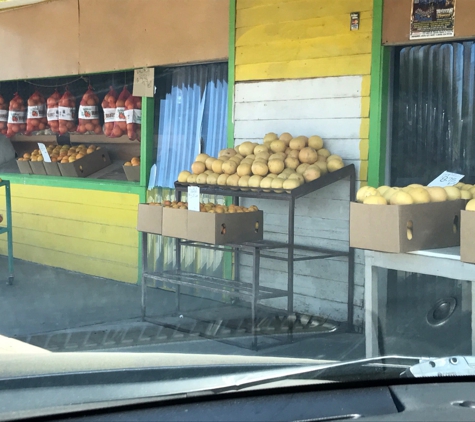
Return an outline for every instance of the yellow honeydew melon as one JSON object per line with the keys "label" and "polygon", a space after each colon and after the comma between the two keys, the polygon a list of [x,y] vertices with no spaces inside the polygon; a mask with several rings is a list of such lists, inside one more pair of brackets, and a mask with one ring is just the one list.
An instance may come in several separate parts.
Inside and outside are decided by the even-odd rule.
{"label": "yellow honeydew melon", "polygon": [[228,174],[220,174],[217,180],[217,184],[221,186],[226,186],[227,182],[227,180],[229,176]]}
{"label": "yellow honeydew melon", "polygon": [[284,159],[288,156],[283,152],[278,152],[280,153],[274,153],[269,157],[269,161],[275,159],[280,159],[281,161],[286,160]]}
{"label": "yellow honeydew melon", "polygon": [[459,189],[453,186],[447,186],[449,187],[444,187],[448,197],[448,201],[451,201],[461,199],[461,193]]}
{"label": "yellow honeydew melon", "polygon": [[375,195],[374,195],[366,197],[363,201],[363,204],[380,205],[386,205],[388,204],[385,198],[379,194]]}
{"label": "yellow honeydew melon", "polygon": [[292,139],[289,144],[290,149],[297,150],[299,151],[306,147],[306,140],[299,137]]}
{"label": "yellow honeydew melon", "polygon": [[330,155],[331,157],[331,154],[329,150],[324,148],[322,148],[318,150],[317,151],[318,156],[325,157],[327,160]]}
{"label": "yellow honeydew melon", "polygon": [[468,201],[466,205],[466,208],[464,208],[468,211],[475,211],[475,199],[471,199],[473,200]]}
{"label": "yellow honeydew melon", "polygon": [[246,163],[242,163],[237,167],[236,172],[240,177],[248,175],[250,176],[252,173],[252,168],[251,164]]}
{"label": "yellow honeydew melon", "polygon": [[232,187],[237,187],[239,182],[240,176],[236,174],[233,174],[229,176],[226,181],[226,185]]}
{"label": "yellow honeydew melon", "polygon": [[318,161],[312,165],[310,165],[319,168],[320,171],[322,175],[327,174],[328,172],[328,170],[326,162],[322,161]]}
{"label": "yellow honeydew melon", "polygon": [[187,179],[187,183],[193,184],[196,183],[197,175],[195,174],[190,174]]}
{"label": "yellow honeydew melon", "polygon": [[260,187],[265,191],[263,192],[270,192],[271,190],[271,186],[273,178],[269,177],[266,177],[262,179],[260,183]]}
{"label": "yellow honeydew melon", "polygon": [[294,170],[301,164],[298,158],[290,157],[290,156],[286,158],[284,162],[286,168],[292,169]]}
{"label": "yellow honeydew melon", "polygon": [[384,192],[388,190],[389,188],[390,190],[390,186],[384,185],[381,186],[377,188],[376,188],[378,192],[382,195],[384,194]]}
{"label": "yellow honeydew melon", "polygon": [[472,199],[473,197],[472,193],[470,191],[466,190],[461,190],[461,199],[468,200]]}
{"label": "yellow honeydew melon", "polygon": [[279,193],[283,191],[282,189],[284,181],[285,180],[280,178],[276,178],[272,180],[271,185],[272,190]]}
{"label": "yellow honeydew melon", "polygon": [[212,171],[217,174],[219,174],[223,173],[223,171],[222,167],[224,163],[225,162],[219,159],[216,159],[216,160],[212,162]]}
{"label": "yellow honeydew melon", "polygon": [[217,159],[213,157],[210,157],[206,159],[205,164],[205,165],[208,170],[212,170],[212,163]]}
{"label": "yellow honeydew melon", "polygon": [[306,182],[310,182],[317,179],[321,176],[321,172],[318,168],[313,166],[310,166],[304,171],[303,176]]}
{"label": "yellow honeydew melon", "polygon": [[341,156],[334,154],[330,155],[327,159],[327,161],[329,161],[335,159],[340,161],[343,162],[343,160]]}
{"label": "yellow honeydew melon", "polygon": [[279,136],[279,140],[281,140],[287,143],[288,144],[293,137],[290,133],[286,132],[284,132]]}
{"label": "yellow honeydew melon", "polygon": [[448,200],[448,196],[446,191],[444,188],[440,187],[427,187],[426,189],[431,199],[431,202],[444,202]]}
{"label": "yellow honeydew melon", "polygon": [[236,172],[238,165],[236,162],[230,160],[223,163],[222,168],[223,173],[230,175],[236,173]]}
{"label": "yellow honeydew melon", "polygon": [[398,190],[391,196],[390,201],[389,201],[391,205],[405,205],[412,204],[415,202],[414,201],[410,194],[402,190]]}
{"label": "yellow honeydew melon", "polygon": [[293,173],[289,175],[288,180],[290,180],[295,179],[300,181],[300,185],[301,184],[305,183],[305,180],[302,174],[297,173]]}
{"label": "yellow honeydew melon", "polygon": [[422,187],[414,187],[408,192],[411,197],[412,197],[415,204],[426,203],[427,203],[431,202],[431,198],[427,190]]}
{"label": "yellow honeydew melon", "polygon": [[396,189],[391,187],[384,192],[382,196],[386,199],[389,204],[390,200],[390,199],[393,194],[397,192],[397,190]]}
{"label": "yellow honeydew melon", "polygon": [[198,175],[205,172],[206,168],[206,166],[204,162],[199,161],[199,162],[196,161],[192,164],[191,169],[193,174]]}
{"label": "yellow honeydew melon", "polygon": [[215,185],[217,184],[217,180],[219,176],[218,174],[214,173],[213,173],[209,175],[208,174],[206,183],[211,185]]}
{"label": "yellow honeydew melon", "polygon": [[[251,176],[248,182],[249,187],[254,188],[259,188],[260,186],[261,180],[262,182],[263,177],[258,175],[254,175],[252,176]],[[257,189],[250,189],[254,191]]]}
{"label": "yellow honeydew melon", "polygon": [[249,180],[251,176],[249,175],[244,175],[246,176],[241,176],[238,183],[238,186],[241,187],[241,190],[246,191],[250,190],[248,188],[247,190]]}
{"label": "yellow honeydew melon", "polygon": [[466,184],[460,189],[463,190],[469,190],[473,188],[474,186],[470,184]]}
{"label": "yellow honeydew melon", "polygon": [[237,154],[235,150],[232,148],[222,149],[218,154],[218,158],[222,156],[232,157],[236,155]]}

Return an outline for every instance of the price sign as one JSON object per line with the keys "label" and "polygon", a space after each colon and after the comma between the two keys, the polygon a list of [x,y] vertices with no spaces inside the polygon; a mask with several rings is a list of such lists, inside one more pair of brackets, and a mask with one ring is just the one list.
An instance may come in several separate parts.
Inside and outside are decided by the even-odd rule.
{"label": "price sign", "polygon": [[192,211],[196,211],[199,212],[200,210],[200,188],[197,186],[190,186],[189,185],[187,194],[188,193],[187,197],[188,203],[188,210]]}
{"label": "price sign", "polygon": [[140,97],[153,97],[155,92],[154,79],[154,68],[143,68],[141,69],[135,69],[134,74],[133,95]]}
{"label": "price sign", "polygon": [[430,183],[428,184],[429,188],[433,186],[440,187],[452,186],[458,183],[464,176],[459,174],[453,173],[446,171],[443,172],[443,173]]}
{"label": "price sign", "polygon": [[38,146],[41,153],[43,157],[44,162],[51,162],[50,156],[44,144],[42,143],[38,143]]}

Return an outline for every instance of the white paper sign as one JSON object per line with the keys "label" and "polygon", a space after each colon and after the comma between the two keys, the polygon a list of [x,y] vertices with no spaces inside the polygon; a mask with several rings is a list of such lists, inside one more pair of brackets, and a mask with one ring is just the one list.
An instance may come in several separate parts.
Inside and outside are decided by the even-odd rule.
{"label": "white paper sign", "polygon": [[189,185],[187,194],[188,193],[187,197],[188,203],[188,210],[192,211],[196,211],[199,212],[200,210],[200,188],[197,186],[190,186]]}
{"label": "white paper sign", "polygon": [[430,187],[434,186],[441,187],[452,186],[458,183],[464,176],[459,174],[458,174],[445,171],[443,173],[430,183],[427,185]]}
{"label": "white paper sign", "polygon": [[41,153],[43,157],[44,162],[51,162],[51,160],[48,152],[44,144],[42,143],[38,143],[38,146]]}
{"label": "white paper sign", "polygon": [[157,168],[156,164],[154,164],[151,169],[149,179],[148,189],[150,190],[154,188],[157,185],[155,184],[156,180]]}

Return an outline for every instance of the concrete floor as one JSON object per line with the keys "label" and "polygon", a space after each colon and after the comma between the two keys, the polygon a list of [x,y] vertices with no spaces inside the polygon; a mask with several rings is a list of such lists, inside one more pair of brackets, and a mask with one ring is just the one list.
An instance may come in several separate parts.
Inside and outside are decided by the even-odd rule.
{"label": "concrete floor", "polygon": [[[233,340],[233,344],[202,337],[195,332],[191,334],[141,321],[140,301],[141,297],[140,286],[85,275],[15,259],[15,280],[13,285],[7,285],[7,260],[3,255],[0,259],[0,335],[15,338],[52,351],[157,352],[182,353],[210,353],[242,355],[265,355],[331,359],[351,359],[363,357],[364,351],[363,335],[347,333],[341,330],[327,334],[304,333],[296,334],[292,342],[284,342],[289,339],[283,334],[260,338],[260,350],[256,351],[249,348],[250,338],[245,335]],[[148,289],[148,312],[158,323],[174,325],[176,321],[183,322],[175,313],[174,293],[156,289]],[[215,301],[183,295],[182,308],[191,315],[206,312],[218,314],[223,304]]]}

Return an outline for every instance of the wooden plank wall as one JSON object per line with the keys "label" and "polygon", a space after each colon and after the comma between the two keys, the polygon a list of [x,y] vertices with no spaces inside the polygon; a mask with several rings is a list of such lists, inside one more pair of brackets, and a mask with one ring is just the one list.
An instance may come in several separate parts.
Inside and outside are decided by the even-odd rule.
{"label": "wooden plank wall", "polygon": [[[78,189],[12,184],[11,189],[12,195],[14,254],[16,258],[105,278],[131,283],[137,283],[138,273],[138,235],[136,229],[138,195]],[[0,240],[0,255],[7,255],[6,235],[1,235]],[[0,214],[5,215],[5,200],[4,189],[0,190]]]}
{"label": "wooden plank wall", "polygon": [[[236,48],[234,128],[235,143],[239,144],[247,140],[261,142],[265,132],[289,132],[293,135],[320,135],[331,152],[342,156],[345,162],[356,164],[358,187],[367,182],[372,24],[373,0],[335,0],[331,2],[316,0],[237,0],[236,23]],[[296,242],[344,250],[348,249],[349,183],[342,181],[298,202],[296,212]],[[343,258],[322,261],[296,264],[295,295],[294,305],[297,311],[320,315],[340,322],[347,319],[347,261]],[[263,201],[256,204],[265,211],[265,238],[284,240],[287,229],[287,209],[285,203]],[[363,321],[363,275],[362,254],[358,251],[356,268],[355,311],[355,323],[361,326]],[[262,281],[283,287],[287,277],[284,262],[263,262]],[[359,31],[350,31],[350,12],[360,12],[361,21]],[[245,257],[240,268],[243,274],[251,273]],[[285,302],[279,299],[271,301],[272,305],[285,308]],[[245,200],[246,205],[256,200]]]}

